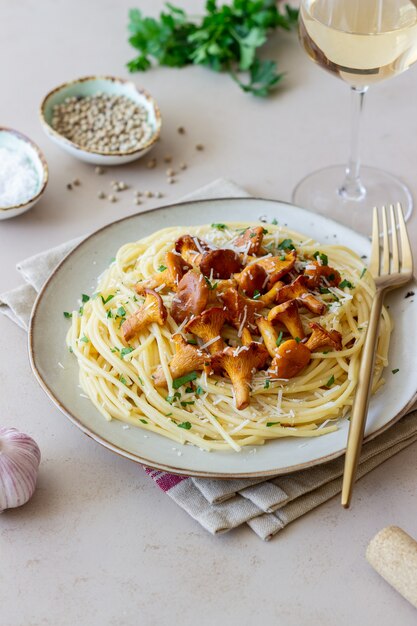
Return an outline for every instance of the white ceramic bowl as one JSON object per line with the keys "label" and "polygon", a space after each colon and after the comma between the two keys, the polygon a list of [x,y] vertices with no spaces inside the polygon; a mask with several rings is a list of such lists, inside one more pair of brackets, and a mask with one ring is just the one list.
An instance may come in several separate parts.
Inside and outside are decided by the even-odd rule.
{"label": "white ceramic bowl", "polygon": [[0,148],[6,148],[20,153],[27,157],[31,162],[37,174],[38,182],[34,193],[26,202],[12,206],[8,206],[3,208],[0,205],[0,220],[11,218],[19,215],[29,210],[40,198],[44,192],[48,181],[48,168],[46,160],[43,154],[37,145],[25,135],[14,129],[4,127],[0,127]]}
{"label": "white ceramic bowl", "polygon": [[[70,154],[86,162],[99,165],[117,165],[133,161],[145,155],[154,145],[159,138],[161,127],[161,116],[157,103],[145,90],[137,88],[133,82],[109,76],[90,76],[62,84],[48,93],[43,100],[40,107],[40,117],[43,128],[49,138]],[[138,149],[118,152],[105,152],[92,150],[78,145],[54,130],[51,124],[53,109],[54,105],[61,104],[67,97],[84,97],[91,96],[99,93],[122,95],[148,110],[148,122],[151,126],[153,131],[151,138],[142,146]]]}

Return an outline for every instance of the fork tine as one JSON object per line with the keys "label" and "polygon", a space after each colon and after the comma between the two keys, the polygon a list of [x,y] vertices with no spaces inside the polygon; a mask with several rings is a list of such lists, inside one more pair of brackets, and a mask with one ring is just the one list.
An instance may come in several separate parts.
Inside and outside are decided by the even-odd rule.
{"label": "fork tine", "polygon": [[383,274],[389,274],[390,263],[389,239],[388,235],[387,214],[385,204],[382,208],[383,235],[383,264],[382,268]]}
{"label": "fork tine", "polygon": [[399,273],[399,253],[398,244],[397,227],[394,210],[394,206],[391,204],[389,208],[390,212],[391,238],[392,236],[392,273]]}
{"label": "fork tine", "polygon": [[401,270],[407,272],[413,272],[413,258],[411,248],[403,215],[401,203],[398,202],[396,206],[399,225],[400,237],[402,254],[401,265]]}
{"label": "fork tine", "polygon": [[369,266],[369,271],[371,272],[372,276],[377,277],[379,274],[380,257],[379,240],[379,225],[378,212],[377,207],[373,207],[373,212],[372,240],[371,249],[371,254]]}

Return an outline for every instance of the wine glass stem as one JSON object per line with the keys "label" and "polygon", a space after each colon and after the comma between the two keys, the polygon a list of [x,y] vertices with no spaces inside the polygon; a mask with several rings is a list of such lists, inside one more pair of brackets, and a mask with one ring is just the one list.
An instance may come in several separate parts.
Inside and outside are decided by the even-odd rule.
{"label": "wine glass stem", "polygon": [[360,180],[360,126],[365,94],[368,88],[367,86],[359,87],[351,86],[351,132],[350,157],[346,169],[346,174],[345,179],[338,191],[339,195],[349,200],[361,200],[366,196],[366,191]]}

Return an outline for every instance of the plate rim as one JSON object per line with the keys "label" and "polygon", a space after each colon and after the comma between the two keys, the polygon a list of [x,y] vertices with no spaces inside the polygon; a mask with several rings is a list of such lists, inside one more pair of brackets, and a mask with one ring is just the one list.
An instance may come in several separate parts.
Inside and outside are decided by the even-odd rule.
{"label": "plate rim", "polygon": [[[122,222],[153,212],[191,204],[200,204],[225,201],[253,201],[269,202],[291,206],[316,216],[314,212],[286,201],[253,196],[227,197],[188,200],[146,209],[110,222],[104,225],[87,235],[68,252],[52,271],[38,293],[30,315],[27,340],[29,361],[33,373],[39,385],[52,402],[60,411],[64,415],[86,435],[107,449],[123,457],[150,468],[164,471],[175,475],[217,479],[256,478],[284,475],[310,468],[330,461],[342,456],[347,448],[342,448],[330,454],[308,461],[283,468],[263,470],[254,472],[222,472],[195,470],[186,470],[150,460],[121,448],[84,425],[77,416],[60,401],[44,379],[36,363],[36,352],[34,346],[34,338],[38,307],[48,286],[57,273],[73,254],[77,252],[82,246],[100,233]],[[389,421],[364,439],[363,443],[367,443],[387,430],[406,414],[417,401],[417,386],[414,394],[401,410]],[[353,231],[354,230],[326,216],[320,216],[333,223],[339,228],[341,226]],[[357,235],[366,239],[364,234],[354,231]]]}

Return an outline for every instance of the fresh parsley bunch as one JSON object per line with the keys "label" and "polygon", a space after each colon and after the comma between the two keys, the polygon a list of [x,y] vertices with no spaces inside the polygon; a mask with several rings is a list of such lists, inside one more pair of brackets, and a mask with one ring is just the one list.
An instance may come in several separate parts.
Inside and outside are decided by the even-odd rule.
{"label": "fresh parsley bunch", "polygon": [[[227,71],[244,91],[259,96],[267,96],[282,78],[284,74],[278,73],[276,61],[259,59],[257,55],[258,48],[266,42],[269,34],[277,29],[291,30],[297,22],[299,10],[291,8],[287,3],[281,10],[276,0],[233,0],[231,4],[218,7],[216,0],[206,0],[206,14],[198,20],[191,19],[182,9],[166,2],[166,11],[161,12],[159,19],[144,17],[139,9],[129,10],[129,43],[139,51],[139,55],[127,64],[129,71],[147,71],[151,66],[151,59],[164,66],[181,67],[191,64],[203,65],[215,71]],[[242,82],[239,75],[245,71],[248,76],[247,82]]]}

